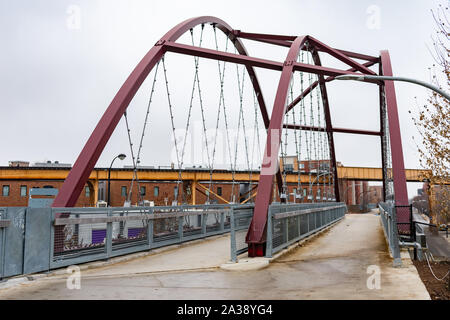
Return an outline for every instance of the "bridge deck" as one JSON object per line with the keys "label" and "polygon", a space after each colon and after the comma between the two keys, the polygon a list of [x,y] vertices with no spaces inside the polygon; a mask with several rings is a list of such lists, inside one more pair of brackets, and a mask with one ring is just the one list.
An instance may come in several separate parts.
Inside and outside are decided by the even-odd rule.
{"label": "bridge deck", "polygon": [[[429,299],[429,296],[414,266],[405,260],[402,268],[393,268],[386,246],[378,216],[370,214],[348,216],[328,231],[261,270],[242,272],[225,271],[216,267],[228,260],[229,254],[229,236],[223,236],[125,262],[96,269],[82,271],[81,290],[66,290],[66,279],[61,276],[52,276],[7,289],[0,289],[0,299],[207,299]],[[367,289],[367,268],[371,265],[380,266],[381,276],[381,289]]]}

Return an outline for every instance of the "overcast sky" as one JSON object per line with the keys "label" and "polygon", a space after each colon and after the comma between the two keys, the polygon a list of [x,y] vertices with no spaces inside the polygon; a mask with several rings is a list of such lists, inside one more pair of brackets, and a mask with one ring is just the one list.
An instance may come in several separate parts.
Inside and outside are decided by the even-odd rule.
{"label": "overcast sky", "polygon": [[[0,86],[1,106],[0,127],[2,131],[0,165],[7,165],[9,160],[23,160],[33,162],[56,160],[73,164],[99,119],[126,78],[143,56],[166,31],[187,18],[204,15],[218,16],[236,29],[251,32],[297,35],[310,35],[336,48],[376,55],[384,48],[390,51],[394,74],[429,81],[429,69],[433,61],[427,48],[431,43],[430,37],[435,29],[430,10],[442,2],[432,0],[398,1],[331,1],[286,1],[184,1],[64,0],[0,0]],[[333,82],[328,85],[333,124],[337,127],[348,127],[373,130],[378,130],[378,94],[376,86],[351,82]],[[415,168],[419,166],[417,149],[411,137],[418,136],[407,110],[417,111],[415,97],[419,103],[424,103],[427,96],[427,89],[397,82],[396,87],[406,168]],[[378,138],[336,134],[336,146],[337,160],[348,166],[381,166]],[[170,165],[170,124],[166,105],[151,113],[153,139],[147,140],[147,153],[141,165]],[[121,152],[130,154],[122,119],[97,164],[107,167],[114,156]],[[257,69],[269,111],[271,110],[280,73]],[[250,55],[283,61],[287,50],[271,51],[258,44],[245,41]],[[139,138],[145,106],[141,106],[141,113],[130,117],[130,124],[140,120],[132,138]],[[136,96],[132,104],[145,104],[149,90]],[[333,65],[332,60],[323,56],[323,64]],[[124,161],[118,165],[131,165],[131,156]],[[178,107],[180,115],[187,112],[187,107]],[[203,82],[208,82],[207,76],[203,76]],[[164,125],[158,117],[166,119]],[[146,81],[148,90],[151,81]]]}

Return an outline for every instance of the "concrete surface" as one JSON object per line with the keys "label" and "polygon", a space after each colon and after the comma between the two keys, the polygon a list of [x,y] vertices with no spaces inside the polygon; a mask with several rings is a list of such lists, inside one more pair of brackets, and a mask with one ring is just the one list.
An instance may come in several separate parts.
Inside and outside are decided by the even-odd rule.
{"label": "concrete surface", "polygon": [[[0,299],[248,299],[252,300],[267,299],[426,299],[430,298],[415,268],[407,257],[403,260],[403,268],[393,268],[377,216],[372,214],[361,214],[357,215],[347,215],[345,219],[327,231],[273,262],[265,269],[248,271],[228,271],[217,268],[229,259],[229,240],[226,235],[213,240],[126,262],[81,272],[81,289],[68,290],[66,284],[66,276],[52,276],[0,290]],[[380,268],[380,289],[367,289],[367,278],[374,275],[367,268]]]}

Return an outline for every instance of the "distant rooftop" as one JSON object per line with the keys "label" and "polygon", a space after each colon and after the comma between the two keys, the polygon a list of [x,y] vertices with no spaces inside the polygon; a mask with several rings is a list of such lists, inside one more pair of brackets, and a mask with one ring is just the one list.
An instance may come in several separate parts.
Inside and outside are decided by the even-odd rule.
{"label": "distant rooftop", "polygon": [[31,165],[33,167],[50,167],[67,168],[71,168],[72,166],[72,164],[66,163],[61,163],[58,161],[50,162],[52,161],[49,161],[45,162],[37,162]]}

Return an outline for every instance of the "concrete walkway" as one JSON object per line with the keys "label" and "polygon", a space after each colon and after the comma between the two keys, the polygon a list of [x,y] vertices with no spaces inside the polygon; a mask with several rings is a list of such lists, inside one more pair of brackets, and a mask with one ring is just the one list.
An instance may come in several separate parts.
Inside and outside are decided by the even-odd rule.
{"label": "concrete walkway", "polygon": [[[272,263],[265,269],[254,271],[226,271],[217,267],[229,260],[229,237],[224,236],[157,254],[96,269],[81,271],[81,289],[67,290],[65,276],[52,276],[0,290],[0,299],[249,299],[253,300],[260,299],[429,299],[429,296],[415,268],[407,258],[402,268],[393,268],[391,259],[388,254],[378,215],[369,214],[359,215],[347,215],[345,219],[327,231]],[[380,289],[368,289],[367,280],[374,270],[380,270]]]}

